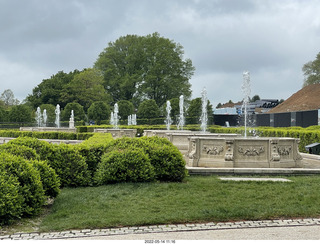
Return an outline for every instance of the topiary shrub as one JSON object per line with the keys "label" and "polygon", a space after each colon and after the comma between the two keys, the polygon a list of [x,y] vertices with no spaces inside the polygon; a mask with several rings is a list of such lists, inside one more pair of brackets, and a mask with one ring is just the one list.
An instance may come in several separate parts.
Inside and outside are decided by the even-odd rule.
{"label": "topiary shrub", "polygon": [[39,161],[40,157],[36,152],[34,149],[27,147],[23,145],[9,144],[4,144],[0,146],[0,151],[4,151],[10,153],[10,154],[22,157],[27,160],[31,160],[30,161],[35,168],[39,171],[42,184],[43,184],[43,188],[47,197],[55,197],[59,194],[60,190],[59,188],[60,186],[60,182],[58,177],[54,169],[51,168],[47,163],[43,161]]}
{"label": "topiary shrub", "polygon": [[139,182],[154,181],[154,170],[150,162],[149,158],[142,149],[128,149],[126,150],[116,150],[102,156],[101,163],[99,163],[95,176],[95,182],[99,185],[111,183],[124,182]]}
{"label": "topiary shrub", "polygon": [[39,155],[41,160],[45,160],[53,153],[53,149],[52,145],[45,141],[41,141],[35,138],[29,137],[19,137],[15,139],[8,142],[7,144],[9,145],[13,144],[21,146],[21,145],[24,146],[34,149],[38,155]]}
{"label": "topiary shrub", "polygon": [[55,198],[60,192],[60,181],[54,169],[53,169],[44,161],[40,161],[32,160],[31,162],[36,169],[40,172],[40,176],[45,194],[46,198],[47,197]]}
{"label": "topiary shrub", "polygon": [[114,139],[110,133],[96,133],[91,137],[85,141],[80,144],[75,145],[79,152],[85,159],[86,162],[88,166],[88,170],[90,171],[91,176],[93,176],[97,168],[97,165],[101,162],[101,158],[105,151],[108,143]]}
{"label": "topiary shrub", "polygon": [[54,169],[59,178],[62,187],[69,186],[85,186],[89,184],[91,180],[90,174],[88,171],[88,167],[84,159],[79,152],[74,146],[65,144],[50,144],[47,142],[39,140],[35,138],[25,137],[20,137],[7,143],[10,144],[23,145],[34,149],[39,155],[41,160],[46,161],[50,167]]}
{"label": "topiary shrub", "polygon": [[0,145],[0,151],[4,151],[17,156],[20,156],[28,160],[32,159],[37,160],[41,159],[40,158],[40,157],[36,152],[35,150],[29,147],[22,145],[20,145],[7,143],[6,144]]}
{"label": "topiary shrub", "polygon": [[155,172],[155,179],[162,181],[182,181],[188,173],[185,167],[185,162],[181,153],[177,148],[172,146],[166,145],[156,146],[151,150],[149,150],[149,156]]}
{"label": "topiary shrub", "polygon": [[20,195],[19,189],[21,188],[18,179],[14,176],[8,173],[4,168],[0,166],[0,226],[2,225],[11,223],[12,220],[17,219],[21,217],[23,211],[22,206],[24,199],[22,195]]}
{"label": "topiary shrub", "polygon": [[40,212],[41,208],[45,201],[45,197],[39,171],[24,159],[21,157],[15,156],[9,153],[1,152],[0,155],[0,167],[2,171],[7,171],[8,175],[16,177],[19,183],[19,195],[23,197],[22,210],[23,208],[22,214],[27,216],[31,216],[36,214]]}
{"label": "topiary shrub", "polygon": [[60,179],[61,185],[62,187],[69,186],[73,187],[82,186],[86,186],[90,184],[91,179],[87,164],[86,163],[84,157],[82,157],[77,148],[71,145],[67,144],[61,144],[57,145],[52,145],[52,153],[49,155],[47,157],[48,164],[55,170]]}
{"label": "topiary shrub", "polygon": [[110,153],[115,150],[129,150],[141,149],[147,154],[150,159],[150,164],[154,167],[155,177],[156,180],[165,181],[181,181],[187,175],[187,171],[185,168],[185,161],[181,153],[170,141],[165,138],[156,137],[152,137],[130,138],[124,137],[112,141],[107,145],[106,150],[107,153]]}

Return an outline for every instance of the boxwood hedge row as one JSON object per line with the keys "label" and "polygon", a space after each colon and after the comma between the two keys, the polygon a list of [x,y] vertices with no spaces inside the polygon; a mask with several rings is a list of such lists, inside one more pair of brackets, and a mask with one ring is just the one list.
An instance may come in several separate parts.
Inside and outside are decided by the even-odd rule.
{"label": "boxwood hedge row", "polygon": [[126,137],[114,140],[110,134],[97,133],[92,137],[79,145],[58,144],[50,144],[32,137],[20,137],[0,146],[0,224],[8,224],[11,220],[38,214],[46,199],[56,197],[60,191],[60,187],[72,187],[98,185],[121,182],[175,181],[182,181],[187,174],[185,167],[185,162],[179,150],[166,139],[157,137],[127,138]]}

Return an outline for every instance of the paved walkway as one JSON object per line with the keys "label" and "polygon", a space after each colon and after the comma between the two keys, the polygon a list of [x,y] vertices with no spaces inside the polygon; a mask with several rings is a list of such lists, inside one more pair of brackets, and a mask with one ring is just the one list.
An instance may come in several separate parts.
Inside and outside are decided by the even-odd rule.
{"label": "paved walkway", "polygon": [[[307,218],[305,219],[270,220],[252,221],[226,222],[220,223],[215,223],[213,222],[201,224],[187,224],[165,225],[142,226],[138,227],[111,228],[101,229],[70,230],[68,231],[43,233],[17,233],[12,235],[0,236],[0,240],[37,240],[60,239],[117,239],[122,240],[127,238],[140,240],[161,238],[162,239],[193,239],[198,236],[196,239],[207,239],[214,238],[209,233],[213,231],[222,230],[224,231],[233,230],[232,232],[236,232],[243,233],[249,230],[257,232],[262,231],[264,232],[272,227],[279,227],[271,229],[280,231],[285,229],[300,228],[302,232],[314,233],[308,239],[320,239],[320,218]],[[224,238],[218,235],[216,239],[234,239],[229,235],[225,235],[229,238]],[[236,239],[241,239],[240,236],[236,235]],[[299,231],[294,230],[293,232],[297,234]],[[247,239],[257,239],[248,237]],[[263,238],[264,234],[259,236]],[[221,235],[223,232],[219,232]]]}

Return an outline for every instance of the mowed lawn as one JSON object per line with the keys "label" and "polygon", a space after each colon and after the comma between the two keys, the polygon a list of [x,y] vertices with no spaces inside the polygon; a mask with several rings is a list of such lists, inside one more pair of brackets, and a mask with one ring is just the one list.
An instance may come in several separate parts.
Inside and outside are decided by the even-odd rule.
{"label": "mowed lawn", "polygon": [[180,223],[209,222],[268,219],[281,218],[308,217],[320,217],[320,176],[308,176],[282,177],[293,181],[291,182],[244,182],[222,181],[216,176],[192,176],[187,178],[181,183],[128,183],[109,185],[97,187],[75,188],[64,188],[61,193],[56,199],[49,214],[44,218],[40,227],[40,231],[47,231],[88,228],[99,228],[146,225]]}

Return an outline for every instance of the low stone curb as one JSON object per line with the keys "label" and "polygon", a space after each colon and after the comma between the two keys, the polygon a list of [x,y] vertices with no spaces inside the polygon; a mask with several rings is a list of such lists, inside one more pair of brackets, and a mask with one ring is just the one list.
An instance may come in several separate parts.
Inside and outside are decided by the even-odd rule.
{"label": "low stone curb", "polygon": [[229,229],[254,228],[277,227],[300,226],[309,226],[320,225],[320,218],[307,218],[303,219],[272,220],[248,221],[228,222],[216,223],[212,222],[199,224],[187,224],[165,225],[142,226],[136,227],[111,228],[101,229],[93,229],[75,230],[56,232],[41,233],[37,232],[29,233],[17,233],[10,235],[0,236],[0,240],[39,240],[58,239],[79,238],[99,236],[111,236],[116,235],[137,234],[169,232],[194,231],[210,230]]}

